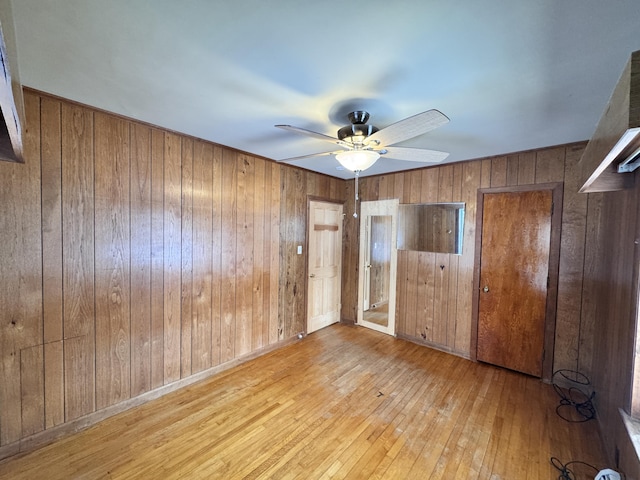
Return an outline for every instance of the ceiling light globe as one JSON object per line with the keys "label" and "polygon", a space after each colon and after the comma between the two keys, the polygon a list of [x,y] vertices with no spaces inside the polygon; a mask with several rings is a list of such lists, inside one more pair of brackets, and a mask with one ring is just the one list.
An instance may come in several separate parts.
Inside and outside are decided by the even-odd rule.
{"label": "ceiling light globe", "polygon": [[336,154],[336,159],[347,169],[354,172],[368,169],[375,163],[380,156],[380,153],[370,150],[353,150],[351,151],[347,151]]}

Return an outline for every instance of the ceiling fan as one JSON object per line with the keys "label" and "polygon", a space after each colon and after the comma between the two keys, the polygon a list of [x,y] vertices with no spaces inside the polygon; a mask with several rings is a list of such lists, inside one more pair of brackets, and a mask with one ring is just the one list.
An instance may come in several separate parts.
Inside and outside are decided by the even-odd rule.
{"label": "ceiling fan", "polygon": [[398,147],[393,145],[428,132],[447,123],[450,119],[438,110],[432,109],[404,119],[386,127],[379,129],[372,125],[367,124],[369,113],[365,111],[354,111],[348,114],[348,118],[351,124],[341,128],[337,132],[337,138],[302,128],[289,125],[274,125],[279,128],[308,136],[338,145],[341,150],[299,156],[280,160],[284,162],[313,157],[335,155],[336,159],[347,169],[356,173],[356,179],[360,172],[369,168],[382,156],[398,160],[428,163],[437,163],[445,159],[449,154],[445,152],[407,147]]}

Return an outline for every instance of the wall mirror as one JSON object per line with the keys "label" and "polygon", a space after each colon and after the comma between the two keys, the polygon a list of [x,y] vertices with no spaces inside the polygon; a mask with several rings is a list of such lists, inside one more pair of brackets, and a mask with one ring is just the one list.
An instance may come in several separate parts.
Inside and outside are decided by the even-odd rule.
{"label": "wall mirror", "polygon": [[400,204],[398,211],[397,246],[398,250],[408,250],[456,254],[461,255],[463,245],[464,217],[465,203],[431,203],[429,204]]}

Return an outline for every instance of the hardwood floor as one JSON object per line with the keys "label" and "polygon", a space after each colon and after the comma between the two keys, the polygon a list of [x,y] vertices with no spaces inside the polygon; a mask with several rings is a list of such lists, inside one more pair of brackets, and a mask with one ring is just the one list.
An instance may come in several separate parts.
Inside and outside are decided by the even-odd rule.
{"label": "hardwood floor", "polygon": [[363,478],[528,479],[558,478],[558,471],[549,463],[552,456],[565,463],[579,459],[603,469],[604,463],[595,422],[572,424],[560,419],[554,412],[559,400],[552,387],[528,376],[459,358],[359,327],[335,325],[313,333],[301,341],[109,419],[96,426],[38,450],[0,463],[0,479],[164,479],[181,478],[268,479]]}

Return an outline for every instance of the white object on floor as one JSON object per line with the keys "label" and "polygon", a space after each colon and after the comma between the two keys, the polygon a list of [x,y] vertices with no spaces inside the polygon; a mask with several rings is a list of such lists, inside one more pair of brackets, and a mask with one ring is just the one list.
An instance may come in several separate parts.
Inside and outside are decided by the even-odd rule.
{"label": "white object on floor", "polygon": [[611,469],[604,469],[604,470],[599,471],[594,480],[621,480],[621,478],[620,474]]}

